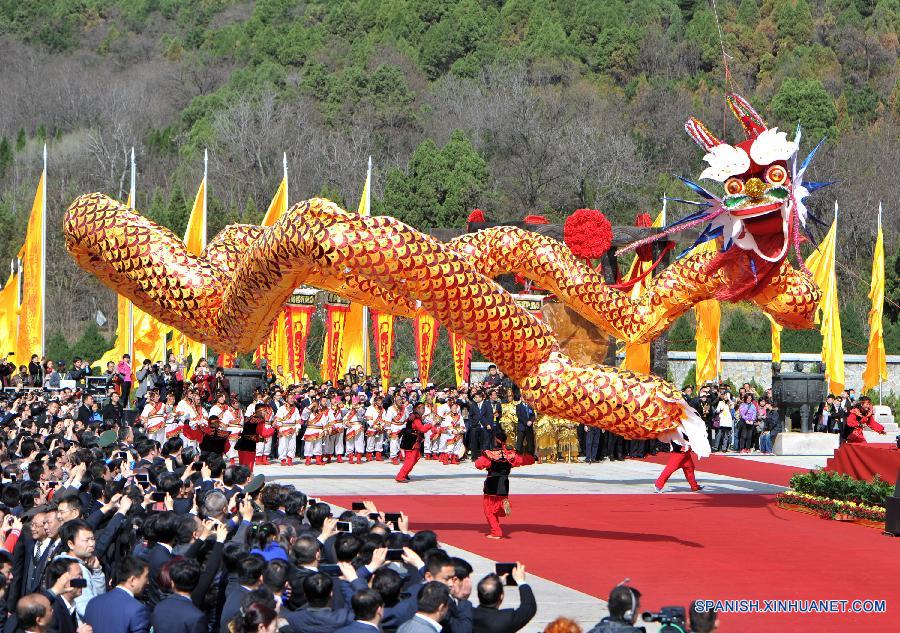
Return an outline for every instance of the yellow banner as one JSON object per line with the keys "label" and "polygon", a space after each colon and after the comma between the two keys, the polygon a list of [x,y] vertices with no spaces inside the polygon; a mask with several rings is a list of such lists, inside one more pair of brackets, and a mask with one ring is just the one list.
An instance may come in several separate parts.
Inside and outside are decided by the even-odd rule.
{"label": "yellow banner", "polygon": [[783,327],[775,321],[772,316],[766,313],[766,316],[770,322],[771,328],[771,359],[773,363],[781,363],[781,334]]}
{"label": "yellow banner", "polygon": [[393,355],[394,333],[394,319],[393,315],[372,311],[373,325],[374,329],[375,351],[383,392],[387,392],[390,383],[391,365]]}
{"label": "yellow banner", "polygon": [[[4,356],[10,352],[15,351],[16,343],[18,317],[17,313],[18,305],[18,274],[11,273],[0,294],[0,356]],[[29,362],[29,358],[16,358],[17,365]]]}
{"label": "yellow banner", "polygon": [[269,206],[262,222],[262,226],[271,226],[284,214],[287,209],[287,179],[285,176],[282,180]]}
{"label": "yellow banner", "polygon": [[883,231],[881,224],[881,210],[879,207],[879,219],[878,230],[873,258],[872,274],[869,297],[871,306],[868,316],[868,321],[870,330],[866,358],[866,366],[862,376],[863,380],[863,392],[873,389],[887,378],[886,352],[883,334],[883,311],[885,296],[885,261]]}
{"label": "yellow banner", "polygon": [[18,255],[21,261],[22,289],[19,305],[19,313],[16,349],[16,358],[26,362],[33,353],[43,357],[43,320],[45,296],[43,262],[44,226],[44,190],[45,174],[42,172],[37,188],[28,225],[25,243]]}
{"label": "yellow banner", "polygon": [[423,314],[415,318],[414,323],[414,335],[417,358],[419,378],[419,381],[424,387],[428,382],[433,353],[437,340],[439,330],[439,326],[435,318],[427,314]]}
{"label": "yellow banner", "polygon": [[468,383],[470,374],[470,364],[472,352],[472,347],[464,338],[448,330],[454,364],[456,384],[457,387],[461,387],[463,383]]}
{"label": "yellow banner", "polygon": [[821,323],[820,331],[823,337],[822,360],[826,367],[825,372],[829,385],[829,393],[838,394],[844,389],[845,378],[840,317],[835,268],[836,235],[837,231],[837,216],[834,221],[827,235],[816,251],[812,253],[806,261],[806,265],[822,292],[817,318]]}
{"label": "yellow banner", "polygon": [[341,353],[345,322],[349,309],[349,305],[331,304],[326,304],[326,329],[322,361],[322,380],[335,382],[343,375],[339,373],[342,365]]}
{"label": "yellow banner", "polygon": [[[640,373],[649,374],[651,366],[650,351],[650,343],[625,343],[625,353],[624,368]],[[653,265],[648,261],[641,262],[636,254],[628,274],[624,279],[631,279],[642,274]],[[638,299],[644,290],[645,286],[652,278],[652,272],[643,280],[635,284],[631,290],[631,299]],[[652,227],[658,228],[663,226],[663,215],[661,211],[652,223]]]}
{"label": "yellow banner", "polygon": [[[698,387],[703,383],[717,380],[720,372],[720,333],[721,311],[719,302],[713,298],[696,304],[694,310],[697,323],[696,336],[696,383]],[[692,252],[696,253],[707,252],[716,252],[718,248],[716,240],[710,240],[694,248]]]}

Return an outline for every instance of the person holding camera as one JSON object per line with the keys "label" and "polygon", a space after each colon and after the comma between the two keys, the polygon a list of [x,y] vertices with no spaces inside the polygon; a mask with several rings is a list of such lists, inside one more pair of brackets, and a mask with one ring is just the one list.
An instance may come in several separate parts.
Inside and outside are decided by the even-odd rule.
{"label": "person holding camera", "polygon": [[640,613],[640,600],[641,592],[636,589],[624,584],[620,584],[613,588],[610,594],[608,602],[609,616],[603,619],[587,633],[644,633],[644,628],[635,626]]}
{"label": "person holding camera", "polygon": [[[480,605],[473,610],[473,633],[514,633],[525,627],[534,617],[538,610],[532,589],[526,582],[525,566],[518,562],[510,573],[501,575],[491,574],[484,577],[477,585],[477,594]],[[517,609],[499,609],[505,596],[504,583],[517,585],[519,589],[520,605]],[[509,582],[510,577],[514,582]]]}

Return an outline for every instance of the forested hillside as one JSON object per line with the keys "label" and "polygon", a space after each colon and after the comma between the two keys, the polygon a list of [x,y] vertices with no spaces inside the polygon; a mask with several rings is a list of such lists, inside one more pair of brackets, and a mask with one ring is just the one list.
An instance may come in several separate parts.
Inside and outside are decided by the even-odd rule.
{"label": "forested hillside", "polygon": [[[209,148],[210,236],[230,222],[258,222],[281,177],[282,152],[288,152],[291,202],[320,193],[353,207],[361,190],[368,155],[374,159],[373,212],[394,215],[419,227],[461,225],[475,205],[492,217],[515,219],[537,212],[558,220],[580,207],[601,208],[615,223],[632,224],[637,213],[658,211],[660,195],[687,193],[673,176],[700,174],[702,153],[681,130],[686,117],[697,114],[721,137],[737,141],[738,125],[724,114],[722,47],[712,2],[703,0],[329,0],[322,2],[198,0],[0,0],[0,263],[13,256],[21,243],[39,171],[41,143],[49,141],[51,330],[76,338],[97,309],[114,314],[115,297],[70,262],[56,228],[67,203],[80,192],[101,190],[123,199],[127,196],[129,147],[135,146],[139,168],[137,208],[180,234],[184,231],[190,204],[202,173],[203,149]],[[837,181],[814,197],[810,207],[829,223],[835,198],[840,205],[839,271],[847,353],[865,352],[868,284],[878,202],[883,199],[889,267],[888,353],[900,353],[898,228],[900,221],[900,74],[898,70],[900,0],[717,0],[721,32],[735,87],[781,130],[804,124],[804,152],[825,136],[829,138],[810,169],[812,179]],[[731,311],[722,348],[768,350],[768,324],[758,313]],[[785,351],[817,351],[817,333],[785,335]],[[682,322],[673,334],[676,346],[690,346],[690,327]]]}

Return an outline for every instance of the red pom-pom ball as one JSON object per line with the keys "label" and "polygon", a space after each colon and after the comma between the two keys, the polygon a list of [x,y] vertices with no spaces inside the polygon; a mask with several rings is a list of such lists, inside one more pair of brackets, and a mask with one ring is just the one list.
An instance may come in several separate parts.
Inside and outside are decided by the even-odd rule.
{"label": "red pom-pom ball", "polygon": [[575,255],[587,259],[597,259],[603,256],[609,249],[612,243],[612,226],[610,222],[601,211],[593,209],[579,209],[565,219],[564,228],[564,240],[566,244]]}
{"label": "red pom-pom ball", "polygon": [[485,216],[482,210],[475,208],[469,215],[467,219],[467,223],[478,223],[485,222]]}

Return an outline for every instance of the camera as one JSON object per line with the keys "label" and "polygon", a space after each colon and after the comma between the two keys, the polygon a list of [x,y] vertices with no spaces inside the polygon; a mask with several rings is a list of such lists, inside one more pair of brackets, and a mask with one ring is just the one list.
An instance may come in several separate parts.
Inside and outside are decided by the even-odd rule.
{"label": "camera", "polygon": [[643,612],[641,618],[643,622],[656,622],[661,624],[660,633],[674,633],[679,631],[682,633],[686,630],[686,608],[679,606],[664,606],[657,613],[651,612]]}

